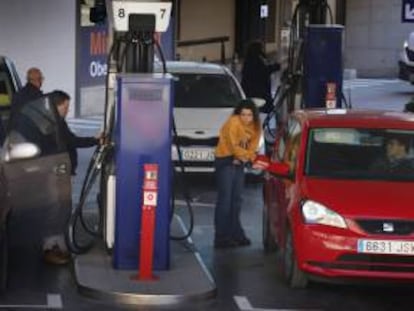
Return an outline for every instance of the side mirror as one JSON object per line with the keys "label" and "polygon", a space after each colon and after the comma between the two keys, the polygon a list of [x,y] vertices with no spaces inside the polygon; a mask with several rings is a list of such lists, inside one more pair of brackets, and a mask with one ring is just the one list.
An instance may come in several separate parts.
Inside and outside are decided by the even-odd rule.
{"label": "side mirror", "polygon": [[251,98],[251,99],[254,103],[257,108],[260,109],[262,107],[266,104],[266,100],[262,98]]}
{"label": "side mirror", "polygon": [[33,158],[39,155],[40,155],[40,148],[36,145],[32,143],[17,143],[19,144],[15,144],[9,145],[8,150],[5,155],[5,160],[7,161],[11,161],[27,159]]}

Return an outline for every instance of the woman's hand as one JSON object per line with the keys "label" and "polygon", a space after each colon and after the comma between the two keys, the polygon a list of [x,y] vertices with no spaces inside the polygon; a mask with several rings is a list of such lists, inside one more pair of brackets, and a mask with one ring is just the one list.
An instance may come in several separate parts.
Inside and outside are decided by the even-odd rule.
{"label": "woman's hand", "polygon": [[268,167],[270,163],[270,161],[268,157],[261,155],[260,155],[255,158],[255,159],[252,166],[253,169],[262,170],[266,170]]}

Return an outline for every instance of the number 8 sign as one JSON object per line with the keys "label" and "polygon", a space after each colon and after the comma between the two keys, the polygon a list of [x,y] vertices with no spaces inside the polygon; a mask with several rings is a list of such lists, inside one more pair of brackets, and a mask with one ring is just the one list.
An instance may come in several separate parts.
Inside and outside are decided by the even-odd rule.
{"label": "number 8 sign", "polygon": [[114,0],[112,4],[114,27],[116,31],[127,32],[128,30],[128,22],[130,14],[152,14],[156,16],[156,32],[165,32],[167,29],[169,24],[172,7],[172,2],[145,2],[123,1],[118,1]]}

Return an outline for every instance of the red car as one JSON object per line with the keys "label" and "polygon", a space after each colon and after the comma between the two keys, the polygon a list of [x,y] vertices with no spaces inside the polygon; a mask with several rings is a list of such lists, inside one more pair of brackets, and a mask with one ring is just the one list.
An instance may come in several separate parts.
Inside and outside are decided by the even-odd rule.
{"label": "red car", "polygon": [[265,250],[280,249],[285,278],[291,287],[304,288],[310,279],[363,279],[414,280],[414,114],[399,112],[348,110],[347,109],[295,111],[278,133],[272,152],[268,171],[265,175],[263,225],[263,242]]}

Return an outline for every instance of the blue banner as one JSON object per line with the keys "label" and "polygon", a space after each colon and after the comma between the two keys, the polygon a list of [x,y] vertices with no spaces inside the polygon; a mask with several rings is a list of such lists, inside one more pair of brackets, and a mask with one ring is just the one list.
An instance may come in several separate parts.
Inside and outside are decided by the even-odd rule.
{"label": "blue banner", "polygon": [[79,74],[79,79],[80,87],[92,86],[105,84],[105,78],[107,71],[107,56],[108,52],[107,45],[107,28],[105,24],[101,26],[89,26],[80,28],[80,51]]}
{"label": "blue banner", "polygon": [[[80,27],[79,46],[80,51],[79,54],[80,58],[79,65],[79,86],[84,87],[100,85],[104,85],[107,72],[107,56],[108,52],[107,39],[108,30],[106,25],[102,25],[98,26],[90,26]],[[175,58],[174,39],[174,22],[172,17],[169,26],[166,32],[160,34],[160,40],[162,49],[166,60],[172,60]]]}

